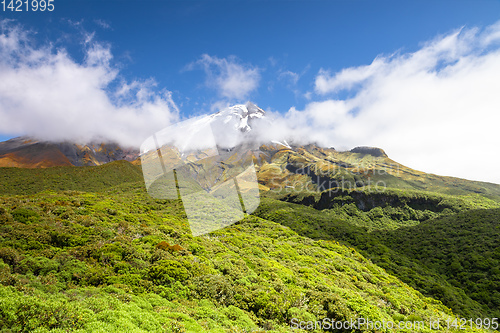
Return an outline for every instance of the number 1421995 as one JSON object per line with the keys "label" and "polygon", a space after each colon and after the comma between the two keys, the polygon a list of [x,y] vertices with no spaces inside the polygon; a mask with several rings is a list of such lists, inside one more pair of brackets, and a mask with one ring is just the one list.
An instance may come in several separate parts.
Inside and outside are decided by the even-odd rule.
{"label": "number 1421995", "polygon": [[48,11],[54,11],[55,7],[54,4],[54,0],[2,0],[0,3],[1,7],[4,12],[8,11],[15,12],[23,12],[34,11],[32,12],[41,11],[41,12]]}

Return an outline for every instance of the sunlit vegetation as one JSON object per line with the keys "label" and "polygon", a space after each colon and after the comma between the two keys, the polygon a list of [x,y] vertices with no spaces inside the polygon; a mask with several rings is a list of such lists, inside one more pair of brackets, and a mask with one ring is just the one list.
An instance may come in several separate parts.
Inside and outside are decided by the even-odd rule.
{"label": "sunlit vegetation", "polygon": [[142,172],[140,168],[126,161],[116,161],[97,167],[86,166],[77,168],[69,166],[33,169],[13,168],[0,168],[0,194],[21,195],[34,194],[46,190],[62,191],[65,190],[73,190],[89,192],[96,192],[108,189],[110,186],[114,186],[125,183],[136,182],[142,181]]}
{"label": "sunlit vegetation", "polygon": [[344,193],[325,201],[325,195],[312,198],[307,195],[282,195],[281,200],[302,203],[297,204],[264,198],[256,215],[286,225],[300,234],[315,239],[326,239],[339,241],[360,251],[363,255],[424,294],[440,300],[454,311],[467,318],[474,318],[478,316],[500,317],[500,276],[498,271],[500,247],[500,211],[497,202],[477,196],[451,196],[421,192],[400,192],[392,190],[383,193]]}
{"label": "sunlit vegetation", "polygon": [[[290,327],[291,318],[307,321],[324,319],[345,320],[364,318],[376,321],[427,321],[438,318],[445,320],[459,315],[473,318],[496,314],[497,296],[491,292],[487,303],[483,298],[486,288],[497,288],[498,246],[495,241],[496,234],[485,235],[497,219],[498,210],[473,210],[497,204],[474,197],[457,199],[443,195],[439,209],[433,205],[417,207],[406,199],[418,194],[397,194],[407,205],[378,206],[363,210],[356,205],[356,196],[340,195],[326,210],[264,197],[257,213],[229,227],[198,237],[193,237],[180,200],[154,200],[146,192],[140,179],[140,169],[126,163],[119,162],[96,168],[52,168],[47,171],[33,170],[0,169],[0,175],[10,178],[0,190],[0,332],[298,332]],[[457,228],[470,231],[452,234],[454,244],[446,244],[447,235]],[[439,236],[420,244],[418,240],[429,231]],[[477,234],[484,234],[484,246],[476,246]],[[477,228],[466,228],[475,218],[480,219]],[[461,251],[457,248],[461,240],[470,242]],[[481,281],[474,288],[466,289],[476,279]],[[471,251],[475,254],[466,261],[463,257]],[[475,212],[490,212],[494,215],[482,216]],[[460,207],[470,209],[459,216]],[[461,224],[452,227],[455,216]],[[305,199],[288,197],[289,202]],[[429,255],[436,243],[438,249]]]}

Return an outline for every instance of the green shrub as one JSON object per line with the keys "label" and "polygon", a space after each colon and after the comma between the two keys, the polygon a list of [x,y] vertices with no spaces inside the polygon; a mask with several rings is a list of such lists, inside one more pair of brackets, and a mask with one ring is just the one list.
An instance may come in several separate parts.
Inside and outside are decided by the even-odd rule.
{"label": "green shrub", "polygon": [[193,279],[194,289],[197,295],[201,298],[212,299],[223,305],[229,305],[234,303],[234,291],[233,287],[231,283],[226,277],[218,275],[206,275],[204,276],[200,276]]}
{"label": "green shrub", "polygon": [[156,284],[163,285],[167,285],[171,284],[176,281],[183,281],[187,280],[190,276],[189,271],[182,264],[177,261],[173,260],[160,260],[150,267],[148,272],[148,276],[151,281]]}
{"label": "green shrub", "polygon": [[20,256],[18,251],[12,248],[8,247],[0,247],[0,259],[2,259],[4,263],[6,263],[12,267],[16,267],[18,264],[20,260]]}
{"label": "green shrub", "polygon": [[6,209],[2,207],[0,207],[0,225],[1,225],[9,221],[10,219]]}
{"label": "green shrub", "polygon": [[50,272],[57,272],[59,267],[59,263],[55,260],[44,257],[27,257],[21,261],[17,270],[23,274],[31,273],[35,275],[46,275]]}
{"label": "green shrub", "polygon": [[11,214],[14,219],[15,220],[21,223],[28,224],[34,223],[39,221],[39,214],[35,211],[33,209],[29,208],[19,207],[21,208],[16,208]]}

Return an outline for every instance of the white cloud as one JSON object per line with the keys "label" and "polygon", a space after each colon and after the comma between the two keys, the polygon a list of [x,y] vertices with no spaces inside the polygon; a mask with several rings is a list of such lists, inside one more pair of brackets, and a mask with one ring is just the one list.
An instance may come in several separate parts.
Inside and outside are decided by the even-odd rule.
{"label": "white cloud", "polygon": [[300,75],[294,72],[287,70],[288,71],[283,71],[279,74],[278,78],[282,80],[286,80],[289,81],[290,84],[295,85],[296,85],[300,77]]}
{"label": "white cloud", "polygon": [[476,28],[462,29],[424,44],[417,52],[377,57],[370,65],[348,68],[334,74],[322,69],[316,77],[315,90],[322,95],[351,89],[355,96],[345,100],[330,99],[308,104],[302,112],[291,108],[286,117],[289,126],[304,133],[303,124],[308,124],[309,132],[303,135],[323,144],[343,148],[350,148],[361,145],[377,146],[385,149],[391,158],[413,168],[438,174],[500,183],[499,127],[500,121],[500,47],[500,22],[481,31]]}
{"label": "white cloud", "polygon": [[375,59],[371,65],[345,69],[338,73],[333,75],[328,71],[321,69],[315,81],[315,89],[317,93],[324,94],[334,92],[344,89],[351,89],[355,84],[368,79],[376,73],[380,66],[380,59]]}
{"label": "white cloud", "polygon": [[289,70],[281,69],[277,70],[277,78],[285,87],[295,95],[295,99],[301,99],[305,98],[309,101],[312,93],[303,93],[299,86],[299,82],[305,73],[306,74],[310,69],[310,63],[300,72],[296,72]]}
{"label": "white cloud", "polygon": [[206,85],[217,90],[218,94],[222,97],[234,101],[242,101],[246,99],[252,91],[256,90],[258,86],[260,78],[260,74],[258,68],[252,66],[239,63],[235,57],[221,58],[205,54],[197,61],[189,65],[187,69],[191,70],[198,66],[202,67],[206,74]]}
{"label": "white cloud", "polygon": [[111,24],[107,21],[100,19],[95,19],[94,22],[96,24],[102,28],[103,29],[107,30],[111,29]]}
{"label": "white cloud", "polygon": [[157,91],[153,80],[127,82],[120,78],[118,69],[112,66],[113,57],[109,46],[95,42],[92,34],[83,42],[86,52],[85,61],[81,64],[74,61],[64,49],[55,50],[49,45],[38,47],[34,46],[29,33],[11,21],[0,21],[0,133],[14,135],[25,134],[48,140],[75,140],[85,142],[95,139],[104,139],[117,141],[125,145],[139,146],[143,139],[177,119],[179,111],[172,98],[171,91]]}

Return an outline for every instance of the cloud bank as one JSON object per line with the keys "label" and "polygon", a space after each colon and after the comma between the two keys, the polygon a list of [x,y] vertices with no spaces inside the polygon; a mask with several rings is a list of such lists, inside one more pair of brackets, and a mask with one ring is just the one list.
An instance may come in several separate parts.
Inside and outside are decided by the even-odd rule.
{"label": "cloud bank", "polygon": [[[391,158],[410,167],[432,173],[500,183],[499,127],[500,121],[500,22],[481,30],[477,28],[461,29],[427,42],[418,51],[376,57],[371,64],[343,69],[335,73],[322,69],[317,75],[315,81],[316,101],[310,103],[302,110],[290,109],[283,119],[299,138],[307,138],[325,145],[340,148],[350,148],[361,145],[377,146],[385,149]],[[350,92],[351,98],[341,99],[334,97],[345,91]]]}
{"label": "cloud bank", "polygon": [[154,80],[126,82],[121,77],[118,69],[112,65],[113,57],[109,46],[94,41],[91,34],[81,43],[85,50],[85,58],[82,64],[72,59],[65,49],[55,49],[50,45],[36,46],[30,33],[11,21],[0,21],[0,132],[9,135],[27,134],[41,139],[54,141],[71,140],[84,143],[95,139],[114,140],[124,145],[137,146],[152,133],[177,120],[179,116],[179,110],[174,102],[170,91],[156,89]]}

